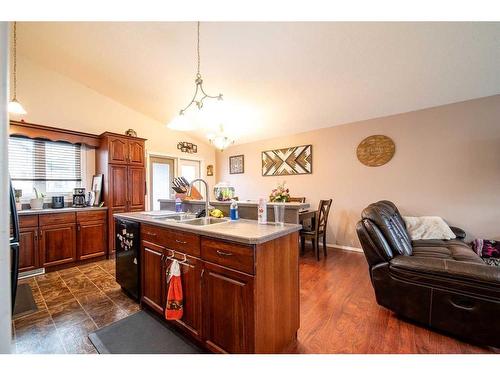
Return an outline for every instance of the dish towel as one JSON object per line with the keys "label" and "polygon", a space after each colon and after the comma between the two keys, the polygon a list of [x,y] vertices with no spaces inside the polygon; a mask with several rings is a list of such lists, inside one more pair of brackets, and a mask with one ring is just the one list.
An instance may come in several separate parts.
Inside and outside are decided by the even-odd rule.
{"label": "dish towel", "polygon": [[173,260],[169,270],[168,283],[168,287],[167,302],[165,312],[165,318],[168,320],[177,320],[182,318],[183,312],[183,297],[181,277],[180,268],[179,264],[177,260]]}

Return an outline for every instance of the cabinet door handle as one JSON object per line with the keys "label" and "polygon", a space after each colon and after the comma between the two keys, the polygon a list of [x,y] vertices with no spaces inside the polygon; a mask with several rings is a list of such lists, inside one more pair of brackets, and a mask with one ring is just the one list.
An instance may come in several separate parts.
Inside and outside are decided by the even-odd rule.
{"label": "cabinet door handle", "polygon": [[38,230],[35,230],[34,233],[34,239],[37,240],[38,240]]}
{"label": "cabinet door handle", "polygon": [[81,224],[77,225],[77,231],[80,231],[81,227],[80,225]]}
{"label": "cabinet door handle", "polygon": [[187,244],[187,242],[186,241],[176,240],[175,241],[176,243],[183,244]]}
{"label": "cabinet door handle", "polygon": [[156,237],[158,235],[156,233],[150,232],[146,232],[144,233],[153,237]]}
{"label": "cabinet door handle", "polygon": [[40,229],[39,235],[40,239],[41,239],[43,235],[43,231],[41,230]]}
{"label": "cabinet door handle", "polygon": [[219,250],[215,251],[218,252],[216,253],[222,256],[231,256],[234,254],[226,252],[224,252]]}
{"label": "cabinet door handle", "polygon": [[205,270],[204,267],[201,272],[200,278],[203,279]]}

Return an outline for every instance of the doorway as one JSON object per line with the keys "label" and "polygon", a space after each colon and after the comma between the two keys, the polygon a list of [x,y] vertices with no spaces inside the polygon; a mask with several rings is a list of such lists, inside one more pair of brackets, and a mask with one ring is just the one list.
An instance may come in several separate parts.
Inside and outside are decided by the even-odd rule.
{"label": "doorway", "polygon": [[[198,160],[183,159],[179,159],[178,164],[179,162],[179,171],[178,176],[183,177],[190,183],[201,176],[201,162]],[[194,186],[195,186],[203,197],[206,193],[199,189],[201,185],[198,181]]]}
{"label": "doorway", "polygon": [[167,157],[152,156],[149,161],[150,181],[151,192],[150,195],[150,210],[160,210],[160,206],[159,199],[167,199],[171,198],[173,191],[171,188],[173,179],[175,176],[174,165],[175,167],[175,159]]}

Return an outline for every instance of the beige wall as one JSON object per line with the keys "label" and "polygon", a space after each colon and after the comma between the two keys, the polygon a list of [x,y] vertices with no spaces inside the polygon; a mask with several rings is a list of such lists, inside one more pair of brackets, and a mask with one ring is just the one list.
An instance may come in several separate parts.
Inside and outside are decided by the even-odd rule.
{"label": "beige wall", "polygon": [[[215,177],[206,177],[206,164],[215,164],[215,151],[213,147],[190,137],[186,134],[169,130],[165,125],[127,107],[87,87],[56,72],[41,66],[20,55],[18,62],[18,98],[29,114],[23,116],[24,121],[98,134],[107,131],[123,134],[129,128],[135,129],[139,137],[147,138],[146,147],[146,152],[188,158],[202,159],[202,177],[207,178],[210,186],[214,185]],[[198,153],[193,156],[178,151],[176,146],[179,141],[189,141],[198,145]],[[89,166],[94,157],[90,154],[89,159]],[[20,120],[19,116],[11,119]]]}
{"label": "beige wall", "polygon": [[[286,180],[293,196],[306,196],[309,203],[316,207],[319,199],[333,198],[333,213],[330,217],[328,243],[349,246],[360,247],[355,231],[355,225],[363,208],[370,203],[382,199],[393,200],[405,215],[440,215],[450,224],[464,228],[471,238],[475,237],[500,239],[500,95],[484,98],[314,131],[231,147],[222,153],[217,152],[217,172],[218,180],[228,181],[235,185],[237,194],[242,200],[266,196],[277,183]],[[313,144],[313,175],[278,177],[261,177],[260,151],[303,144]],[[363,138],[375,134],[385,134],[395,140],[396,150],[394,158],[386,165],[376,168],[365,167],[356,159],[356,147]],[[228,156],[245,154],[245,174],[231,176],[228,171]]]}

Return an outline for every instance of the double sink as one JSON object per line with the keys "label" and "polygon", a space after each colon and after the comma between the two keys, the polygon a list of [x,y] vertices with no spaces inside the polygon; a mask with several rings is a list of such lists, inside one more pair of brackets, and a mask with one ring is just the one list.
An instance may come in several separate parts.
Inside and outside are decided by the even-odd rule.
{"label": "double sink", "polygon": [[184,213],[170,213],[172,214],[159,215],[155,215],[145,214],[153,219],[161,221],[170,221],[196,226],[203,226],[215,224],[228,222],[229,220],[224,218],[206,217],[196,218],[196,214]]}

